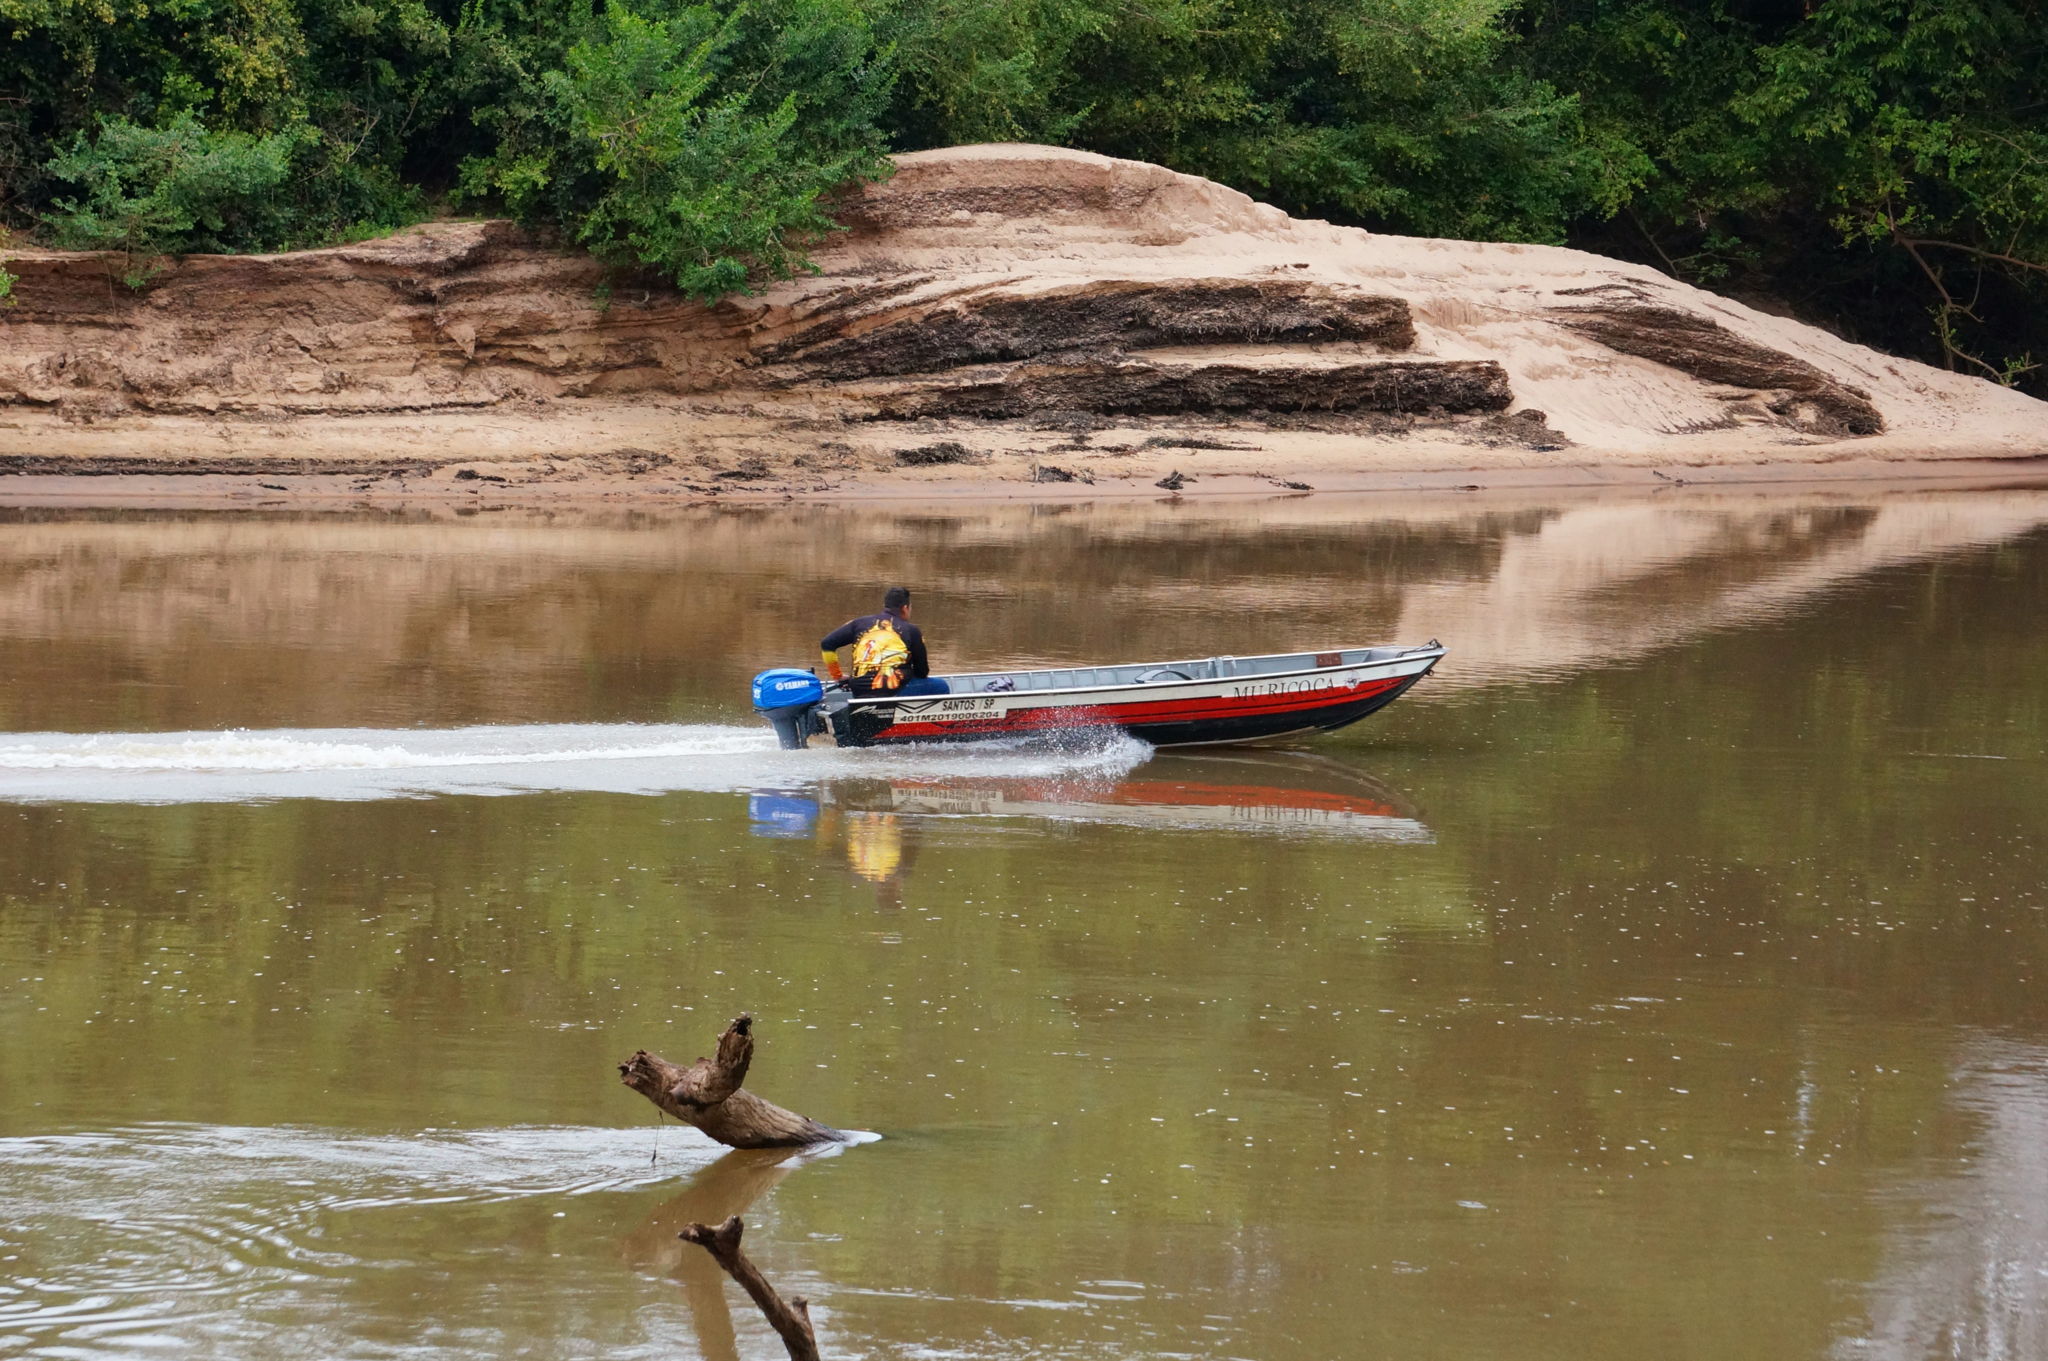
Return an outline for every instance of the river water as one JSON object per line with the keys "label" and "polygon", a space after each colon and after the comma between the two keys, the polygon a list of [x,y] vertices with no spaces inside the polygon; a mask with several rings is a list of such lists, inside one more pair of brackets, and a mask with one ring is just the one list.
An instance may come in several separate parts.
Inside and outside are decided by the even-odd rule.
{"label": "river water", "polygon": [[[810,1297],[827,1357],[1891,1358],[2048,1357],[2048,491],[1295,498],[1260,502],[487,514],[0,512],[0,1346],[6,1357],[779,1357],[777,1340],[676,1229],[737,1211],[769,1277]],[[811,660],[811,640],[903,579],[944,668],[1152,659],[1442,638],[1442,670],[1374,720],[1295,750],[778,751],[744,710],[752,670]],[[613,1065],[640,1046],[687,1062],[741,1009],[759,1018],[752,1088],[822,1120],[884,1137],[828,1156],[724,1154],[617,1085]]]}

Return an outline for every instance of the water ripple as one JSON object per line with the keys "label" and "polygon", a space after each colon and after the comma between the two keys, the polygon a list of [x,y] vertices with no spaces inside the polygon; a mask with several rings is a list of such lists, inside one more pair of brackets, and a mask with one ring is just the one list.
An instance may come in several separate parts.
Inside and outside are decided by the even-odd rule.
{"label": "water ripple", "polygon": [[[412,1259],[406,1248],[424,1206],[507,1204],[630,1190],[686,1176],[722,1151],[693,1134],[663,1134],[660,1161],[649,1160],[654,1138],[648,1128],[523,1127],[422,1132],[414,1135],[357,1135],[314,1129],[153,1124],[124,1129],[0,1139],[0,1354],[66,1358],[168,1351],[199,1353],[266,1335],[265,1315],[304,1303],[308,1292],[343,1301],[369,1273],[404,1270]],[[327,1235],[347,1215],[383,1215],[368,1231],[356,1224],[343,1251]]]}

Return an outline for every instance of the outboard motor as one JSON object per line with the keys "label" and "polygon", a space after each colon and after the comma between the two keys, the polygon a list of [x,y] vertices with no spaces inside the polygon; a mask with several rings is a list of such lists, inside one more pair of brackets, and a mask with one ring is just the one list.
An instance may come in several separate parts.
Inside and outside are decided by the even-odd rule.
{"label": "outboard motor", "polygon": [[824,730],[818,711],[824,694],[822,681],[810,671],[786,668],[763,671],[752,678],[752,705],[765,716],[777,734],[783,749],[800,749],[807,745],[809,737]]}

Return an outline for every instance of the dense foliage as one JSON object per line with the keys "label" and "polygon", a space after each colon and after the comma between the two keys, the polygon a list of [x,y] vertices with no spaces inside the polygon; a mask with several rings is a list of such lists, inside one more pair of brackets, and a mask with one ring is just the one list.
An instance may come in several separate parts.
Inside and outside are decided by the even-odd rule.
{"label": "dense foliage", "polygon": [[1651,261],[1689,280],[1765,297],[1861,338],[2039,388],[2048,341],[2048,0],[930,0],[0,0],[0,218],[56,244],[121,250],[138,282],[164,251],[280,249],[388,230],[443,204],[520,214],[623,266],[656,268],[696,294],[712,298],[803,267],[805,249],[829,229],[833,187],[886,173],[885,151],[984,140],[1034,139],[1155,161],[1222,180],[1291,210],[1403,232],[1582,243]]}
{"label": "dense foliage", "polygon": [[1521,16],[1525,58],[1541,69],[1570,73],[1590,125],[1635,142],[1651,163],[1623,214],[1604,229],[1578,224],[1592,245],[1646,255],[1687,279],[1771,294],[1861,340],[1907,349],[1960,368],[2048,389],[2035,365],[2048,357],[2048,6],[2040,0],[1759,0],[1709,4],[1691,0],[1533,0]]}

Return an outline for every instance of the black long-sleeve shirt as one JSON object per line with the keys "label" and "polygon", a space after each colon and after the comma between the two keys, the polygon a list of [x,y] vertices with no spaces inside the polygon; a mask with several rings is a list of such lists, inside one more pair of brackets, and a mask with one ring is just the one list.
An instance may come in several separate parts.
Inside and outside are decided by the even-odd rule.
{"label": "black long-sleeve shirt", "polygon": [[910,655],[904,679],[922,679],[930,675],[926,648],[920,628],[891,610],[853,619],[826,636],[820,643],[821,652],[834,652],[852,645],[869,629],[886,618],[903,640]]}

